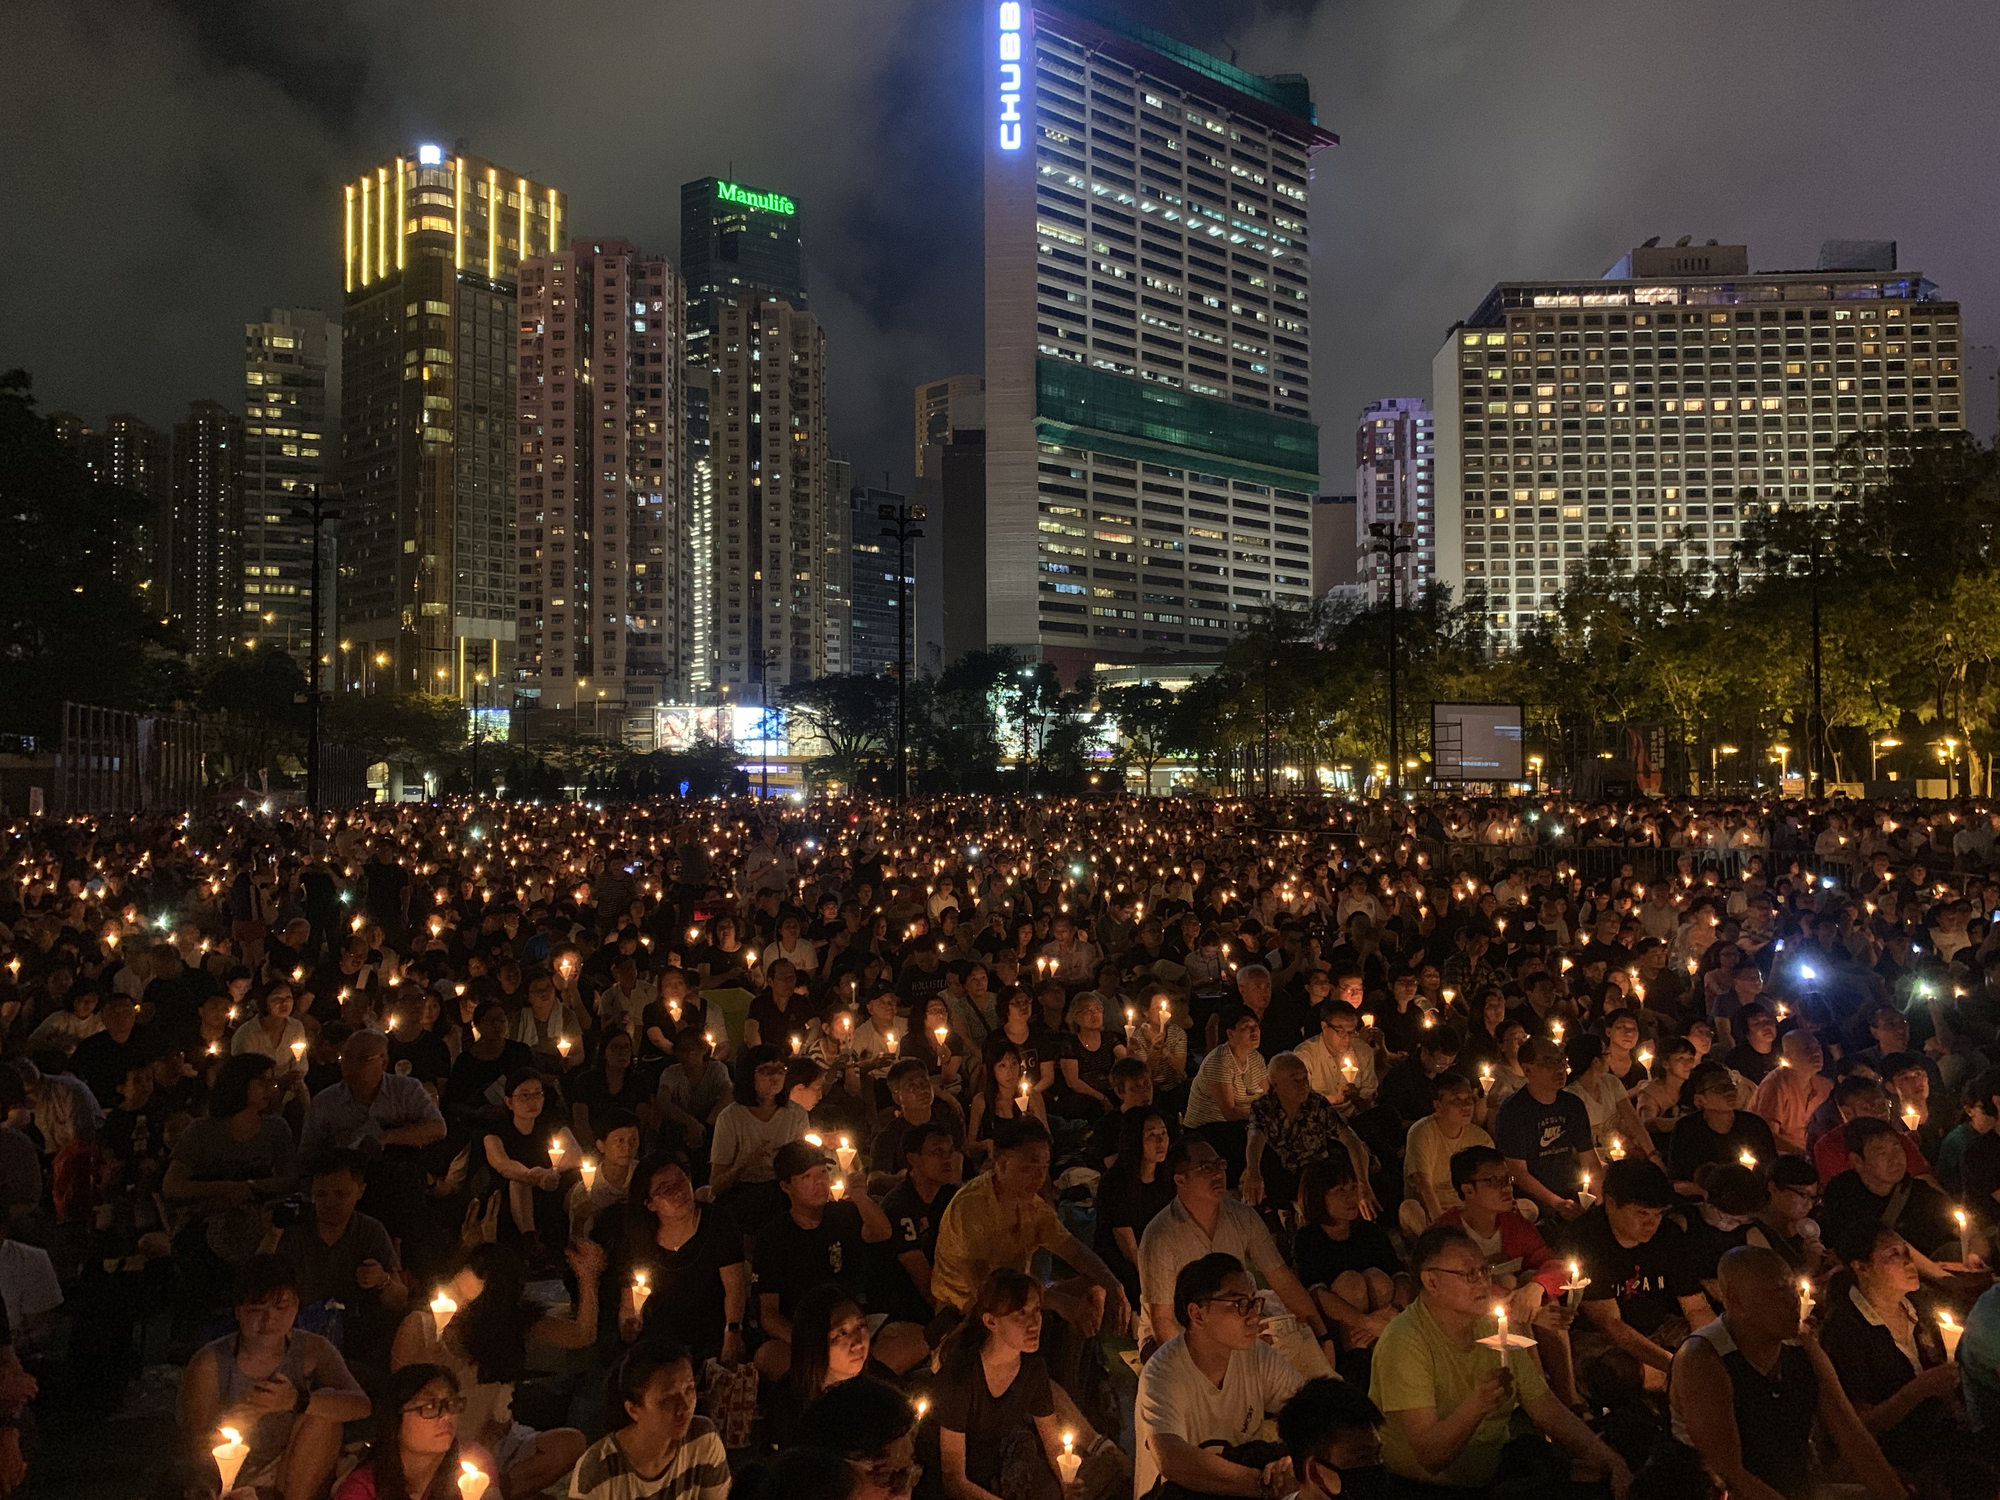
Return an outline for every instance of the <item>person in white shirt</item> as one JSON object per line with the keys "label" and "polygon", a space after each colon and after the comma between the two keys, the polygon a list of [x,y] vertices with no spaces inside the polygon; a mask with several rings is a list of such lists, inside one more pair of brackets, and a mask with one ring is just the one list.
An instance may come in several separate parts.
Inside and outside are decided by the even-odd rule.
{"label": "person in white shirt", "polygon": [[[1187,1331],[1165,1344],[1142,1366],[1134,1416],[1136,1446],[1134,1495],[1145,1497],[1161,1478],[1199,1494],[1285,1496],[1295,1488],[1289,1458],[1277,1457],[1252,1467],[1226,1456],[1227,1449],[1255,1439],[1267,1415],[1276,1413],[1304,1383],[1304,1377],[1260,1337],[1264,1329],[1256,1290],[1248,1273],[1234,1257],[1217,1251],[1182,1267],[1172,1291],[1172,1317]],[[1225,1444],[1221,1454],[1204,1444]]]}
{"label": "person in white shirt", "polygon": [[24,1357],[39,1353],[46,1347],[55,1330],[55,1316],[65,1300],[48,1251],[10,1238],[5,1214],[0,1214],[0,1297],[4,1297],[16,1351]]}
{"label": "person in white shirt", "polygon": [[780,959],[789,960],[800,975],[812,976],[818,973],[818,950],[814,943],[803,937],[799,917],[786,914],[779,923],[777,939],[765,947],[762,954],[762,964],[768,976],[773,963]]}

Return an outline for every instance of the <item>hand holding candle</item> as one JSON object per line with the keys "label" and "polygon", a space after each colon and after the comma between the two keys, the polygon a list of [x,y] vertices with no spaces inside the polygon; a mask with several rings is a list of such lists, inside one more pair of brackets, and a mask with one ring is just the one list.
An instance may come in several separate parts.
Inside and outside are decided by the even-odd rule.
{"label": "hand holding candle", "polygon": [[1057,1459],[1063,1485],[1067,1487],[1074,1484],[1083,1459],[1074,1452],[1075,1433],[1066,1431],[1063,1436],[1063,1452]]}

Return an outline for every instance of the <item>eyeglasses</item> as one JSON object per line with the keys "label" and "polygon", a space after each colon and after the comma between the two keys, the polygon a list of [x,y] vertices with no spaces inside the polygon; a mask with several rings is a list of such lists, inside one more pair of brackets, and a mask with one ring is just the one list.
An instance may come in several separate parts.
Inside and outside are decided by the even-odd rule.
{"label": "eyeglasses", "polygon": [[924,1473],[922,1465],[915,1463],[897,1464],[890,1460],[868,1461],[848,1459],[850,1466],[863,1476],[872,1487],[878,1490],[900,1495],[912,1492]]}
{"label": "eyeglasses", "polygon": [[1202,1299],[1204,1305],[1213,1305],[1227,1307],[1244,1317],[1252,1316],[1258,1309],[1260,1305],[1258,1297],[1252,1293],[1231,1297],[1219,1296]]}
{"label": "eyeglasses", "polygon": [[1474,1176],[1470,1181],[1471,1186],[1512,1188],[1513,1184],[1511,1175],[1488,1175]]}
{"label": "eyeglasses", "polygon": [[435,1420],[447,1414],[454,1415],[461,1414],[467,1407],[467,1398],[460,1396],[432,1400],[403,1408],[404,1414],[417,1416],[426,1420]]}
{"label": "eyeglasses", "polygon": [[1468,1269],[1458,1269],[1434,1265],[1426,1268],[1426,1272],[1457,1277],[1470,1285],[1476,1286],[1491,1282],[1491,1271],[1484,1265]]}

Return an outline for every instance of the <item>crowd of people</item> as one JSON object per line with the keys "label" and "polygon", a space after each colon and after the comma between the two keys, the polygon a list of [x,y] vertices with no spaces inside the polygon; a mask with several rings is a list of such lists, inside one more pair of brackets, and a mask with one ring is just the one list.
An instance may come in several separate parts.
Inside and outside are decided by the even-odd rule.
{"label": "crowd of people", "polygon": [[178,1376],[178,1438],[137,1487],[159,1497],[660,1500],[903,1500],[1387,1496],[2000,1497],[2000,1295],[1988,1270],[2000,1215],[2000,817],[1972,805],[1531,804],[935,799],[901,811],[870,803],[451,804],[12,825],[0,847],[0,1497],[22,1483],[49,1418],[110,1416],[150,1364]]}

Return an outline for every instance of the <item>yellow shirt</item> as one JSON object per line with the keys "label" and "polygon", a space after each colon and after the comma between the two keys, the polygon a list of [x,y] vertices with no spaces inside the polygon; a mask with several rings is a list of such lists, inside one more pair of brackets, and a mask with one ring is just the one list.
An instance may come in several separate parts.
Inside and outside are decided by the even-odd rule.
{"label": "yellow shirt", "polygon": [[[1439,1472],[1428,1471],[1418,1460],[1395,1414],[1400,1411],[1429,1409],[1444,1419],[1464,1401],[1482,1375],[1498,1367],[1499,1352],[1478,1344],[1462,1351],[1442,1332],[1420,1298],[1389,1323],[1376,1344],[1371,1367],[1370,1397],[1389,1418],[1382,1431],[1384,1461],[1392,1473],[1433,1484],[1481,1488],[1491,1483],[1519,1407],[1537,1399],[1547,1388],[1533,1349],[1510,1350],[1506,1364],[1514,1379],[1514,1394],[1482,1420],[1462,1450]],[[1475,1337],[1491,1336],[1497,1326],[1489,1316],[1475,1322]]]}
{"label": "yellow shirt", "polygon": [[1016,1204],[1003,1204],[997,1197],[991,1173],[977,1176],[954,1196],[940,1221],[930,1290],[938,1300],[964,1310],[970,1307],[987,1273],[1001,1265],[1028,1272],[1036,1249],[1054,1250],[1069,1234],[1052,1207],[1038,1196]]}

